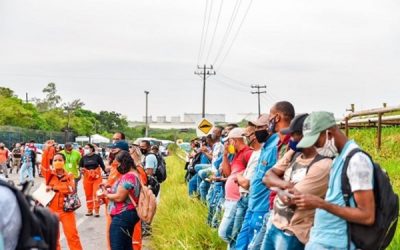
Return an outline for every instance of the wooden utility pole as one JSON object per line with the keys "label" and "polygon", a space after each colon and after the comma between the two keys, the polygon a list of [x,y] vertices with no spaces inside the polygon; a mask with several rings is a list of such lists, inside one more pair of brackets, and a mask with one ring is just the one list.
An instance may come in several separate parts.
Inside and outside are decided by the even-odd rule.
{"label": "wooden utility pole", "polygon": [[202,67],[201,68],[198,64],[197,69],[199,70],[203,70],[201,71],[195,71],[194,74],[201,76],[203,80],[203,89],[202,108],[202,118],[205,118],[205,98],[206,84],[206,80],[209,76],[213,75],[216,75],[216,73],[214,70],[212,65],[211,64],[209,68],[205,65]]}

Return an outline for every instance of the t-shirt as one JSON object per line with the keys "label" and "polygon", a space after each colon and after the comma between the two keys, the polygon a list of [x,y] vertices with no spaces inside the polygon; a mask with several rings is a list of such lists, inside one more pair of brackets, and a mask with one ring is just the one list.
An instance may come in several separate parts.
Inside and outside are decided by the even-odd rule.
{"label": "t-shirt", "polygon": [[118,202],[110,200],[109,206],[109,210],[111,216],[116,215],[126,211],[135,209],[135,207],[130,198],[129,195],[133,198],[136,203],[137,204],[139,200],[140,190],[141,188],[139,179],[136,174],[132,173],[133,172],[128,172],[120,177],[114,184],[112,187],[111,193],[116,193],[118,189],[119,186],[121,186],[125,189],[129,191],[129,194],[125,200],[126,201]]}
{"label": "t-shirt", "polygon": [[66,159],[65,164],[65,170],[69,173],[73,174],[74,176],[74,178],[79,178],[80,174],[79,169],[79,165],[81,157],[81,155],[78,150],[73,150],[69,153],[68,153],[64,150],[60,152],[64,155]]}
{"label": "t-shirt", "polygon": [[[311,165],[310,164],[315,158],[304,159],[302,153],[296,158],[295,162],[291,163],[294,151],[290,149],[278,162],[274,167],[279,170],[284,172],[284,180],[293,182],[295,184],[294,188],[304,194],[312,194],[324,198],[327,188],[329,177],[329,173],[332,162],[332,160],[328,158],[316,162]],[[282,230],[287,229],[294,233],[301,242],[305,244],[308,240],[310,230],[314,220],[315,209],[305,210],[297,210],[295,206],[287,206],[276,196],[274,203],[273,225]],[[310,167],[307,173],[307,168]]]}
{"label": "t-shirt", "polygon": [[7,162],[8,156],[8,150],[6,149],[0,149],[0,164],[5,164]]}
{"label": "t-shirt", "polygon": [[100,166],[105,173],[105,167],[104,163],[102,159],[99,155],[95,154],[92,155],[86,155],[80,160],[79,167],[81,168],[85,168],[89,170],[93,170],[98,168]]}
{"label": "t-shirt", "polygon": [[276,134],[271,135],[265,143],[262,148],[258,163],[255,169],[253,177],[250,181],[249,197],[248,210],[252,212],[269,212],[269,198],[270,190],[262,182],[263,177],[268,170],[276,164],[278,154],[277,145],[279,138],[277,132]]}
{"label": "t-shirt", "polygon": [[12,150],[12,154],[13,158],[17,158],[17,159],[22,157],[22,155],[21,148],[15,148]]}
{"label": "t-shirt", "polygon": [[145,156],[145,160],[144,167],[145,171],[147,169],[153,169],[154,173],[153,171],[154,174],[156,170],[158,165],[157,157],[153,154],[149,154]]}
{"label": "t-shirt", "polygon": [[[347,236],[347,221],[322,209],[316,209],[314,224],[311,230],[310,237],[310,242],[314,242],[329,247],[346,248],[348,243]],[[368,156],[361,152],[354,155],[351,159],[348,166],[347,175],[353,192],[363,190],[373,190],[373,166]],[[340,154],[334,160],[330,172],[330,176],[328,184],[328,189],[326,194],[325,201],[340,206],[345,206],[341,186],[341,175],[346,157],[351,150],[359,147],[353,140],[349,140],[345,145]],[[350,206],[355,207],[355,203],[353,197],[350,198]]]}
{"label": "t-shirt", "polygon": [[244,171],[251,156],[252,152],[252,150],[247,146],[246,145],[243,149],[236,153],[234,157],[232,162],[230,164],[231,172],[227,179],[225,186],[225,199],[227,200],[238,201],[240,198],[239,187],[237,183],[234,182],[237,180],[237,174],[242,172]]}
{"label": "t-shirt", "polygon": [[[254,174],[256,166],[257,166],[261,151],[261,147],[259,150],[255,151],[253,151],[249,160],[247,164],[247,166],[242,176],[248,180],[251,180]],[[249,193],[249,190],[246,189],[242,187],[239,187],[239,192],[242,193]]]}
{"label": "t-shirt", "polygon": [[[0,236],[2,239],[4,245],[4,249],[15,249],[17,245],[18,241],[19,233],[22,226],[22,222],[21,215],[17,200],[13,192],[9,188],[5,187],[0,187],[0,209],[1,213],[0,220]],[[0,249],[3,249],[1,245],[0,244]]]}

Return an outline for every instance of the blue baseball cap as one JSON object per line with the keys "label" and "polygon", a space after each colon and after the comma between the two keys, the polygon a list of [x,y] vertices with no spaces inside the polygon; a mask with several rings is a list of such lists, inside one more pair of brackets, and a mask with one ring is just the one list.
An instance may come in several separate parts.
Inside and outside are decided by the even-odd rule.
{"label": "blue baseball cap", "polygon": [[108,146],[109,148],[114,149],[118,148],[122,150],[128,151],[129,150],[129,146],[127,142],[124,140],[120,140]]}

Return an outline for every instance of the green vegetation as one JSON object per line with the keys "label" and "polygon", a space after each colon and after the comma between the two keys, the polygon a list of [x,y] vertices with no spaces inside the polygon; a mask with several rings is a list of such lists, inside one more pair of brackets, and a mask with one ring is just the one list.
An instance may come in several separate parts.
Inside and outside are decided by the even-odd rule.
{"label": "green vegetation", "polygon": [[161,191],[161,201],[156,214],[153,224],[153,236],[151,239],[151,249],[225,249],[226,245],[218,236],[217,231],[209,228],[206,223],[207,207],[201,203],[196,199],[189,198],[187,194],[187,187],[184,181],[184,166],[185,162],[178,156],[176,147],[168,148],[173,154],[166,159],[168,171],[168,179],[162,184]]}

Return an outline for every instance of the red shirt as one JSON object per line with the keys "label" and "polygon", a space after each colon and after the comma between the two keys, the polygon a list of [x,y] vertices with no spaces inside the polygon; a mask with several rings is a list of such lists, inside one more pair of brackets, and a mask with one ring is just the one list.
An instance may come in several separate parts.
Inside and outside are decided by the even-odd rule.
{"label": "red shirt", "polygon": [[230,162],[231,169],[231,173],[228,178],[225,185],[225,199],[229,200],[238,201],[240,198],[239,187],[237,183],[236,182],[237,178],[236,177],[237,174],[243,172],[246,168],[249,160],[253,151],[252,149],[247,146],[244,147],[244,148],[236,153],[231,163]]}

